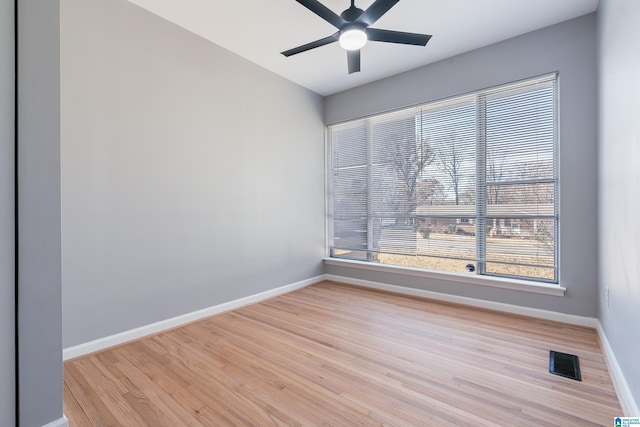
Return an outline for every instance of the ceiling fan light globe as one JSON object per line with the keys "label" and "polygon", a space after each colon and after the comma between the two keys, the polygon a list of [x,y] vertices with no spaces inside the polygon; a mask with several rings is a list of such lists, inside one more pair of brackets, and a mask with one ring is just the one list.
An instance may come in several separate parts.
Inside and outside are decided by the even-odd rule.
{"label": "ceiling fan light globe", "polygon": [[360,49],[366,45],[367,41],[367,36],[364,30],[358,29],[350,29],[340,33],[339,43],[342,48],[346,50],[356,50]]}

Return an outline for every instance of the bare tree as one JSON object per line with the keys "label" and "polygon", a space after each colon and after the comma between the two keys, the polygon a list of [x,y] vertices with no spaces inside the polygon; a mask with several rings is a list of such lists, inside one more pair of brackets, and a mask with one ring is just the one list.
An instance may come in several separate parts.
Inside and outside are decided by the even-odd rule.
{"label": "bare tree", "polygon": [[[487,153],[486,176],[488,181],[492,183],[497,183],[501,181],[504,175],[504,157],[499,155],[492,150]],[[500,185],[488,185],[488,192],[489,196],[487,202],[489,204],[499,204],[499,199],[501,187]]]}
{"label": "bare tree", "polygon": [[449,181],[454,193],[456,206],[460,204],[461,190],[465,165],[470,156],[474,156],[475,153],[457,139],[456,134],[452,132],[449,136],[434,145],[435,156],[437,159],[437,166],[446,176]]}
{"label": "bare tree", "polygon": [[394,171],[397,179],[394,181],[401,187],[397,195],[402,197],[395,197],[396,203],[396,209],[405,210],[405,213],[409,215],[415,212],[417,205],[417,190],[420,176],[425,167],[433,161],[434,157],[434,153],[427,141],[414,136],[413,137],[395,138],[388,140],[388,144],[394,148],[389,152],[388,160]]}
{"label": "bare tree", "polygon": [[476,205],[476,195],[475,182],[471,183],[467,183],[461,190],[459,199],[462,204],[469,205]]}
{"label": "bare tree", "polygon": [[431,177],[418,182],[418,203],[421,205],[433,205],[444,204],[446,197],[445,189],[442,183],[435,178]]}

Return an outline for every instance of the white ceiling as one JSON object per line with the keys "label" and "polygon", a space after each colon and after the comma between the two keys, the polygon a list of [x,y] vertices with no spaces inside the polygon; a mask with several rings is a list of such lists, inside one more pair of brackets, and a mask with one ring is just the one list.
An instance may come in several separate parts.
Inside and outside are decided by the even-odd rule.
{"label": "white ceiling", "polygon": [[[400,31],[421,33],[434,35],[426,47],[370,42],[362,49],[362,72],[348,75],[346,53],[335,43],[286,58],[280,52],[333,34],[337,30],[294,0],[128,0],[261,66],[322,95],[328,95],[405,71],[595,11],[599,0],[402,0],[371,27]],[[319,0],[338,15],[350,5],[350,0]],[[356,6],[366,10],[374,0],[356,0]]]}

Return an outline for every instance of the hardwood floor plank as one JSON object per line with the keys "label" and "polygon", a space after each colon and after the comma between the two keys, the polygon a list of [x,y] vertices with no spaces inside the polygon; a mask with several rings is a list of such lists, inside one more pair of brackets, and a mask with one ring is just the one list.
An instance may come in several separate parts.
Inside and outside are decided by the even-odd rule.
{"label": "hardwood floor plank", "polygon": [[[597,335],[593,329],[367,289],[326,281],[253,305],[225,313],[111,349],[65,362],[65,412],[72,426],[257,426],[359,425],[430,426],[455,425],[494,426],[577,426],[606,425],[622,413],[605,364]],[[579,355],[583,380],[579,382],[547,373],[550,349]]]}
{"label": "hardwood floor plank", "polygon": [[157,371],[151,378],[145,374],[146,368],[144,362],[136,359],[135,353],[135,342],[130,346],[122,346],[118,348],[118,362],[120,371],[130,380],[128,396],[130,402],[147,414],[159,412],[163,415],[154,419],[152,425],[163,426],[175,426],[179,425],[190,426],[196,426],[201,425],[193,417],[191,413],[180,406],[171,396],[172,389],[164,388],[155,381],[161,376]]}
{"label": "hardwood floor plank", "polygon": [[69,427],[83,426],[87,426],[92,425],[91,421],[86,415],[81,405],[78,400],[74,398],[71,390],[66,382],[64,382],[64,395],[65,397],[63,406],[63,410],[65,414],[74,414],[74,419],[69,421]]}
{"label": "hardwood floor plank", "polygon": [[[65,382],[72,393],[64,396],[66,400],[68,396],[75,399],[92,426],[119,425],[118,421],[105,405],[100,395],[91,385],[99,374],[94,373],[87,377],[77,366],[82,362],[82,358],[74,363],[65,364]],[[73,417],[72,423],[80,422]],[[69,408],[75,405],[69,404]]]}
{"label": "hardwood floor plank", "polygon": [[[260,399],[254,397],[252,392],[242,384],[238,384],[235,379],[243,376],[256,378],[251,383],[255,383],[261,380],[261,384],[271,386],[264,382],[264,376],[257,376],[255,371],[241,372],[237,378],[232,360],[225,360],[224,368],[220,370],[212,371],[208,365],[211,356],[214,352],[207,348],[206,342],[190,344],[188,353],[185,358],[185,354],[172,344],[167,346],[170,352],[174,352],[176,360],[181,363],[181,367],[176,367],[185,377],[191,379],[191,387],[197,387],[204,385],[218,392],[218,399],[225,405],[216,409],[217,413],[226,413],[226,419],[234,420],[232,425],[252,425],[252,419],[244,419],[245,410],[228,413],[227,408],[241,408],[252,407],[256,404],[260,404]],[[283,418],[286,414],[280,414],[274,417],[270,411],[262,414],[262,422],[270,425],[273,418]],[[218,349],[216,360],[220,361],[224,360],[220,357],[223,351],[228,351],[229,344],[218,342],[224,346]],[[230,357],[239,357],[239,352],[235,349]],[[272,391],[278,391],[279,387],[274,387]],[[270,402],[266,401],[263,406],[268,406]],[[199,390],[206,395],[207,390]],[[274,412],[281,412],[274,408]]]}

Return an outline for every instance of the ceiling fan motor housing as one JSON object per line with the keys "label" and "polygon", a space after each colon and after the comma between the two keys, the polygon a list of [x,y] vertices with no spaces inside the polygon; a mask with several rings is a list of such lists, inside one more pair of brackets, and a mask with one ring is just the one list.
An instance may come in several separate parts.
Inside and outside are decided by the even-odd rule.
{"label": "ceiling fan motor housing", "polygon": [[360,9],[355,6],[351,6],[351,7],[347,9],[341,13],[340,17],[346,21],[351,22],[351,23],[356,21],[358,17],[364,13],[364,10]]}

